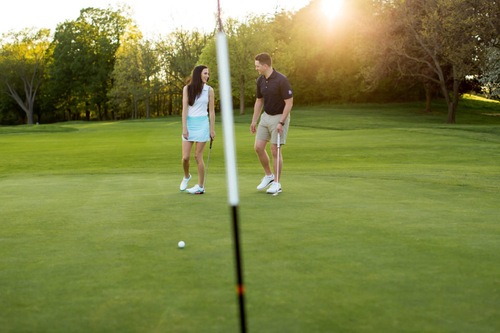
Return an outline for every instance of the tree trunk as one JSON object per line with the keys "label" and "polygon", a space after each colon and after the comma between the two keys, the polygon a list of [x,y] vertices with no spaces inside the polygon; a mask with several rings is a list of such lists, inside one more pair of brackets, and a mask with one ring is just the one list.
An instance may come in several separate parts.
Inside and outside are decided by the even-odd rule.
{"label": "tree trunk", "polygon": [[240,81],[240,98],[239,96],[240,104],[240,115],[244,115],[245,113],[245,83],[244,78],[245,77],[241,76]]}
{"label": "tree trunk", "polygon": [[169,98],[167,102],[168,107],[167,110],[167,115],[173,115],[173,94],[170,90],[169,93]]}
{"label": "tree trunk", "polygon": [[146,98],[146,118],[149,119],[150,117],[150,98],[149,93]]}
{"label": "tree trunk", "polygon": [[455,124],[456,120],[455,117],[455,113],[456,107],[455,103],[451,102],[448,104],[448,108],[447,123],[450,124]]}
{"label": "tree trunk", "polygon": [[34,124],[34,120],[32,107],[33,106],[29,107],[28,111],[26,111],[27,119],[27,121],[28,125],[32,125]]}
{"label": "tree trunk", "polygon": [[27,122],[28,126],[33,124],[33,115],[34,95],[31,99],[29,95],[30,91],[27,88],[26,83],[25,86],[25,100],[24,102],[18,93],[11,85],[7,83],[7,87],[9,91],[9,95],[13,98],[26,114]]}
{"label": "tree trunk", "polygon": [[430,82],[425,82],[424,85],[424,87],[426,95],[426,104],[425,111],[426,113],[430,113],[431,111],[432,93],[431,84]]}
{"label": "tree trunk", "polygon": [[138,119],[138,102],[136,96],[133,96],[133,112],[132,119]]}
{"label": "tree trunk", "polygon": [[448,107],[448,116],[447,123],[451,123],[448,121],[450,121],[452,114],[453,107],[453,103],[451,99],[447,88],[446,89],[446,84],[443,82],[441,82],[441,87],[446,103],[446,104]]}
{"label": "tree trunk", "polygon": [[459,88],[460,82],[461,81],[456,78],[456,71],[454,65],[453,68],[453,83],[451,101],[448,105],[448,112],[447,123],[450,124],[455,124],[456,122],[456,112],[459,100]]}
{"label": "tree trunk", "polygon": [[86,102],[85,105],[85,109],[86,121],[90,121],[90,112],[88,102]]}

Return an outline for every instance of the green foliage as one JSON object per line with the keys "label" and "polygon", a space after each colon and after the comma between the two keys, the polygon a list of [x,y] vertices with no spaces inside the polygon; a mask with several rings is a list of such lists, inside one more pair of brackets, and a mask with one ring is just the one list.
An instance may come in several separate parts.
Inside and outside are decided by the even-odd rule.
{"label": "green foliage", "polygon": [[116,62],[112,73],[113,85],[108,94],[117,110],[114,114],[114,119],[135,119],[139,118],[139,104],[147,100],[147,96],[151,93],[149,84],[151,79],[154,74],[146,73],[146,69],[149,63],[149,54],[154,52],[148,42],[141,46],[140,34],[133,31],[126,33],[116,54]]}
{"label": "green foliage", "polygon": [[26,29],[17,33],[13,32],[4,36],[4,41],[0,41],[0,93],[4,93],[11,97],[25,114],[28,124],[34,124],[34,116],[35,100],[43,78],[46,65],[48,61],[47,52],[49,48],[49,32],[46,28],[37,31],[30,29]]}
{"label": "green foliage", "polygon": [[482,90],[487,98],[491,98],[500,99],[500,47],[491,47],[486,50],[486,56],[484,68],[483,73],[479,80],[483,86]]}
{"label": "green foliage", "polygon": [[114,68],[116,57],[116,52],[120,45],[121,38],[130,20],[122,16],[121,12],[108,9],[87,8],[81,10],[80,15],[75,21],[66,21],[57,27],[54,37],[54,60],[50,68],[51,86],[51,93],[59,98],[60,107],[69,110],[73,113],[86,112],[86,118],[90,120],[90,108],[96,109],[99,119],[107,118],[108,99],[107,95],[112,86],[111,74]]}
{"label": "green foliage", "polygon": [[[468,1],[432,0],[413,1],[357,0],[345,1],[341,15],[333,19],[322,5],[322,0],[314,0],[296,12],[278,11],[266,17],[251,15],[240,21],[229,18],[223,24],[228,38],[233,100],[242,115],[254,102],[256,72],[254,68],[254,55],[264,51],[272,54],[275,68],[289,78],[293,87],[296,106],[326,103],[414,101],[426,98],[428,112],[433,98],[448,98],[448,122],[454,122],[460,95],[466,91],[461,81],[472,74],[477,82],[482,82],[487,94],[494,96],[498,81],[496,73],[500,8],[497,1],[481,0]],[[29,93],[32,98],[31,109],[42,122],[85,119],[89,120],[149,118],[180,113],[182,88],[195,65],[203,63],[211,69],[211,85],[218,91],[217,68],[214,33],[180,30],[152,39],[145,39],[125,10],[84,8],[77,19],[63,22],[56,28],[51,45],[45,50],[44,63],[48,63],[49,70],[39,78],[44,79],[36,95]],[[1,75],[8,75],[10,84],[19,92],[23,91],[22,81],[12,79],[12,70],[23,66],[19,56],[14,64],[0,61]],[[10,119],[16,113],[5,104],[0,103],[0,119]],[[0,48],[4,55],[10,50],[4,38]],[[22,109],[27,100],[19,93],[18,103]]]}
{"label": "green foliage", "polygon": [[273,54],[275,50],[276,41],[272,30],[272,26],[266,18],[253,17],[248,19],[246,23],[237,26],[235,33],[229,35],[228,42],[230,52],[229,55],[231,66],[231,73],[233,85],[233,96],[239,96],[240,114],[243,114],[244,106],[249,104],[253,105],[255,98],[255,81],[256,77],[255,64],[255,56],[259,53],[266,52]]}
{"label": "green foliage", "polygon": [[168,101],[169,105],[167,114],[181,113],[182,103],[182,90],[193,69],[199,62],[200,57],[204,49],[211,39],[211,35],[207,35],[196,31],[190,32],[180,29],[170,34],[168,39],[158,41],[156,47],[160,60],[160,77],[163,77],[162,83],[165,91],[164,95],[168,95]]}
{"label": "green foliage", "polygon": [[[231,71],[232,94],[235,101],[234,105],[239,106],[240,114],[244,114],[246,106],[253,105],[255,98],[255,80],[258,75],[255,70],[254,59],[257,54],[263,52],[267,52],[271,54],[275,51],[275,41],[272,29],[273,26],[268,18],[255,17],[249,16],[243,24],[231,19],[225,22],[224,29],[227,36],[228,42],[229,59]],[[200,57],[200,63],[204,63],[212,69],[211,73],[211,84],[218,85],[217,65],[216,56],[216,46],[215,39],[211,39],[208,43]]]}
{"label": "green foliage", "polygon": [[418,80],[429,89],[438,88],[448,104],[448,113],[447,120],[450,124],[455,122],[456,110],[461,92],[460,87],[468,75],[477,75],[481,70],[481,63],[485,56],[484,52],[487,46],[491,46],[497,37],[485,17],[496,15],[499,9],[491,6],[491,1],[487,0],[468,1],[464,0],[457,1],[441,0],[417,0],[388,5],[385,1],[378,1],[379,9],[367,22],[373,30],[371,36],[375,37],[368,45],[368,54],[376,57],[378,65],[372,67],[370,73],[376,77],[384,77],[391,66],[397,69],[401,75],[413,77]]}

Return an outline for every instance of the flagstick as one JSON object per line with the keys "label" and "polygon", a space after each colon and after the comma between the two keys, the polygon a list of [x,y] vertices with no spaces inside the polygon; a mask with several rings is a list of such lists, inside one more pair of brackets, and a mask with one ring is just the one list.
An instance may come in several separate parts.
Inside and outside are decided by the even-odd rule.
{"label": "flagstick", "polygon": [[240,243],[238,216],[238,207],[239,203],[237,175],[235,147],[233,110],[231,90],[231,85],[229,63],[227,38],[222,30],[222,26],[220,18],[220,4],[218,0],[219,24],[219,30],[217,34],[216,44],[217,48],[217,59],[219,78],[219,85],[222,115],[224,139],[226,169],[226,173],[228,188],[228,198],[232,213],[234,241],[236,267],[237,273],[237,292],[239,303],[240,322],[241,332],[246,333],[246,320],[244,296],[245,292],[243,280],[243,274]]}

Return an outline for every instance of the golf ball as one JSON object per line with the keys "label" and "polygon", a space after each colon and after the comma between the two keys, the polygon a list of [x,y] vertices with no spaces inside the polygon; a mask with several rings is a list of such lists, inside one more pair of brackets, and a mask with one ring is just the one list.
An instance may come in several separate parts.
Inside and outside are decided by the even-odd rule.
{"label": "golf ball", "polygon": [[183,241],[179,241],[178,243],[178,247],[182,249],[183,248],[185,247],[185,242]]}

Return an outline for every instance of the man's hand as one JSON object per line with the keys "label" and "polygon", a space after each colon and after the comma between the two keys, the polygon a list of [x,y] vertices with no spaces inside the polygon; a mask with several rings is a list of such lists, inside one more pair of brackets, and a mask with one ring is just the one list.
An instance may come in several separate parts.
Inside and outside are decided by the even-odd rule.
{"label": "man's hand", "polygon": [[257,133],[256,132],[256,128],[257,124],[256,122],[252,122],[250,126],[250,132],[253,134]]}
{"label": "man's hand", "polygon": [[281,135],[283,134],[283,128],[284,126],[280,123],[279,122],[276,128],[277,132]]}

